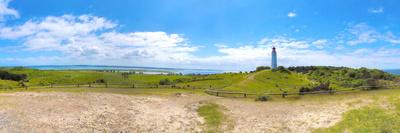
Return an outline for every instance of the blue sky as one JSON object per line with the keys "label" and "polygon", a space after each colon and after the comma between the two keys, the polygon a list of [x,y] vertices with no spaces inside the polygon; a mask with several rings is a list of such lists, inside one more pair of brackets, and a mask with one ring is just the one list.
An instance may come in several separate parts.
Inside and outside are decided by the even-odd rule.
{"label": "blue sky", "polygon": [[400,68],[400,9],[395,5],[400,5],[400,1],[392,0],[329,0],[321,1],[305,0],[301,1],[285,0],[255,0],[251,1],[239,0],[126,0],[111,1],[107,0],[37,0],[33,1],[13,0],[0,0],[0,65],[6,66],[15,65],[56,65],[81,64],[143,66],[166,67],[207,68],[233,70],[250,70],[259,65],[270,65],[271,46],[277,47],[278,55],[278,65],[290,66],[307,65],[322,65],[377,68],[385,69],[392,68]]}

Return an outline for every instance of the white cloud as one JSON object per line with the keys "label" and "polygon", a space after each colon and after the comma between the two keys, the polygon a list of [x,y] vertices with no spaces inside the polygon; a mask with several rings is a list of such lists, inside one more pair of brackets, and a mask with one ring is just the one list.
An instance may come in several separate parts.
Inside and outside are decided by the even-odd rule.
{"label": "white cloud", "polygon": [[347,42],[350,45],[367,44],[371,44],[380,41],[388,42],[392,44],[400,44],[400,37],[399,37],[395,35],[391,32],[390,31],[385,33],[377,31],[374,27],[372,27],[365,23],[358,23],[360,24],[353,25],[349,27],[346,31],[349,33],[346,35],[345,36],[349,38]]}
{"label": "white cloud", "polygon": [[7,17],[10,17],[19,18],[19,14],[18,11],[17,11],[14,9],[8,7],[8,4],[12,1],[10,0],[0,0],[0,21],[4,21]]}
{"label": "white cloud", "polygon": [[380,8],[372,8],[368,10],[370,13],[383,13],[384,12],[384,8],[382,7],[378,7]]}
{"label": "white cloud", "polygon": [[292,48],[301,49],[309,48],[310,46],[308,41],[300,41],[295,39],[284,37],[277,37],[273,38],[265,38],[260,41],[259,40],[259,44],[263,45],[267,45],[271,47],[273,46],[278,47]]}
{"label": "white cloud", "polygon": [[385,36],[385,40],[393,44],[400,44],[400,37],[396,37],[392,32],[387,32]]}
{"label": "white cloud", "polygon": [[22,40],[23,45],[25,50],[30,51],[44,51],[59,52],[66,58],[81,60],[97,60],[97,62],[103,62],[106,60],[114,60],[134,62],[156,62],[160,64],[164,62],[168,63],[179,62],[184,62],[193,55],[189,54],[197,50],[196,46],[190,46],[182,36],[177,34],[168,34],[164,32],[135,32],[121,33],[114,30],[118,25],[104,18],[88,15],[75,16],[67,15],[58,17],[51,16],[40,20],[31,20],[19,26],[7,27],[0,28],[0,38],[9,39]]}
{"label": "white cloud", "polygon": [[311,43],[317,47],[317,48],[321,49],[325,47],[327,45],[328,41],[329,40],[324,39],[320,39],[315,41],[314,41]]}
{"label": "white cloud", "polygon": [[298,15],[294,12],[292,11],[287,14],[287,15],[289,18],[293,18],[297,16]]}
{"label": "white cloud", "polygon": [[347,29],[350,34],[354,36],[354,38],[353,39],[348,41],[348,44],[353,45],[355,45],[365,43],[373,43],[377,41],[381,36],[380,35],[376,30],[369,26],[365,23],[360,23],[355,25],[354,25]]}

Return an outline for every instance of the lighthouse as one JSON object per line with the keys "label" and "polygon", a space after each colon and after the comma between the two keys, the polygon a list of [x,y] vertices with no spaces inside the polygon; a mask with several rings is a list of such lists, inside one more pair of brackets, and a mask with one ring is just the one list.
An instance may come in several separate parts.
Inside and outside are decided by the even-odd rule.
{"label": "lighthouse", "polygon": [[271,67],[272,69],[276,69],[277,67],[277,56],[276,49],[274,46],[272,49],[271,63]]}

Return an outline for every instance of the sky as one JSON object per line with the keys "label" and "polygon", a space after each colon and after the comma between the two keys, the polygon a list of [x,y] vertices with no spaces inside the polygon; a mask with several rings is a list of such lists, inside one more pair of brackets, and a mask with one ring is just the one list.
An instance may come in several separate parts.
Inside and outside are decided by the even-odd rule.
{"label": "sky", "polygon": [[276,46],[278,55],[278,65],[287,66],[304,66],[315,65],[378,68],[383,69],[400,68],[400,7],[400,1],[396,0],[326,0],[322,1],[308,0],[112,0],[0,0],[0,66],[60,65],[111,65],[161,67],[237,70],[253,70],[256,66],[271,65],[271,48]]}

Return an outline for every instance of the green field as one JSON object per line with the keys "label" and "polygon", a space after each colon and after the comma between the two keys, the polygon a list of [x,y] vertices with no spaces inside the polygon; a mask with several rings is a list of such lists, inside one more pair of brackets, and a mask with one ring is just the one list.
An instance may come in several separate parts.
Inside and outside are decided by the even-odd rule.
{"label": "green field", "polygon": [[292,74],[278,72],[274,72],[267,70],[266,71],[262,71],[246,75],[247,76],[243,79],[225,88],[224,89],[224,90],[235,91],[241,91],[253,93],[278,93],[283,91],[292,92],[297,92],[300,90],[298,90],[301,86],[305,86],[311,83],[311,81],[309,81],[305,75],[296,73],[290,73]]}
{"label": "green field", "polygon": [[[88,83],[92,83],[92,87],[104,87],[104,84],[94,84],[96,80],[102,79],[107,82],[108,85],[115,88],[136,86],[134,88],[149,88],[158,87],[160,80],[168,79],[169,81],[174,82],[175,87],[190,89],[211,89],[233,91],[237,91],[257,93],[276,92],[281,92],[281,89],[292,92],[296,92],[300,86],[306,85],[310,83],[306,76],[301,74],[289,74],[277,72],[273,72],[269,70],[252,73],[230,73],[206,75],[157,75],[135,74],[130,75],[127,77],[122,76],[121,73],[86,71],[59,71],[45,70],[23,69],[5,69],[9,72],[19,74],[28,74],[28,79],[27,86],[37,87],[39,86],[48,87],[53,83],[53,87],[60,86],[66,86],[71,87],[79,85],[88,87]],[[6,86],[17,87],[18,82],[1,80],[0,85]]]}
{"label": "green field", "polygon": [[[205,75],[167,75],[131,74],[125,75],[120,72],[79,71],[77,70],[38,70],[18,67],[16,68],[1,68],[1,70],[16,74],[26,74],[27,78],[24,84],[30,88],[63,87],[74,88],[72,87],[117,88],[165,88],[188,89],[198,89],[203,90],[208,89],[239,92],[254,93],[258,94],[267,93],[298,92],[300,88],[305,87],[315,86],[324,81],[330,81],[330,87],[337,90],[345,89],[349,89],[349,87],[345,85],[349,82],[362,85],[362,81],[361,78],[354,78],[342,76],[340,75],[344,72],[337,70],[331,70],[322,68],[317,71],[309,72],[312,74],[306,74],[294,72],[264,70],[250,73],[229,73]],[[19,87],[19,82],[8,80],[0,80],[0,89],[10,89]],[[380,80],[380,82],[394,82],[391,80]],[[323,75],[318,78],[315,75]],[[377,70],[370,70],[373,72]]]}

